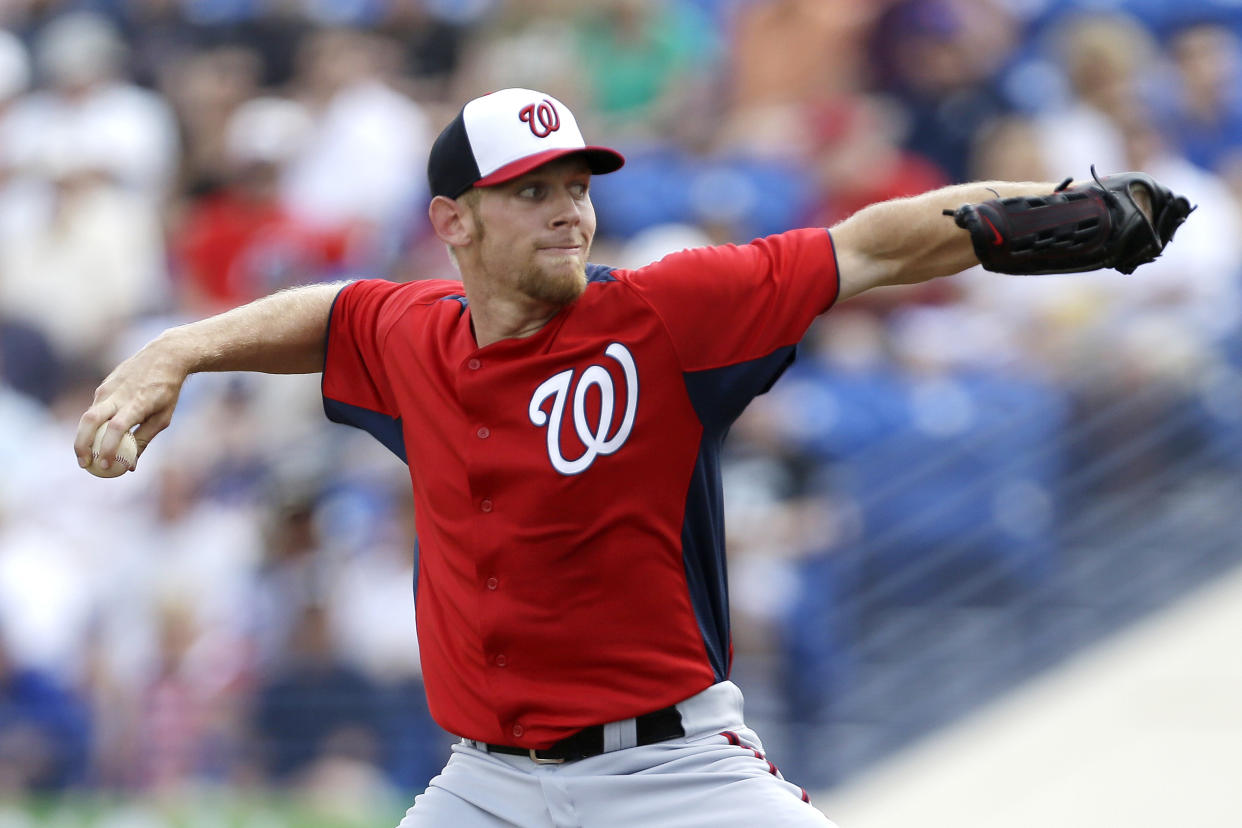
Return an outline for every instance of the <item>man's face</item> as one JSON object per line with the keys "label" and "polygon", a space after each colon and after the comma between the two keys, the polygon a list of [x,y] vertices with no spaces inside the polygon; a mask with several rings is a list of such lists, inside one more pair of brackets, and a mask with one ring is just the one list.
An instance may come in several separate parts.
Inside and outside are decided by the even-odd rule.
{"label": "man's face", "polygon": [[588,193],[591,175],[584,159],[572,156],[548,163],[517,179],[492,187],[478,188],[467,202],[475,219],[474,241],[477,248],[472,261],[498,289],[513,289],[537,301],[564,306],[582,294],[586,284],[585,267],[596,226],[596,216]]}

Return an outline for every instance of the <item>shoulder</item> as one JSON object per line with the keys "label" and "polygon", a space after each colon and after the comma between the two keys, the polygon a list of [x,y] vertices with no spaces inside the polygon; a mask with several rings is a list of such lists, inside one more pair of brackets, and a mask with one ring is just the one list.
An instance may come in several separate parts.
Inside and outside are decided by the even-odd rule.
{"label": "shoulder", "polygon": [[457,300],[464,301],[465,292],[462,284],[458,281],[437,279],[403,282],[395,282],[378,278],[356,280],[346,285],[342,290],[341,296],[348,296],[352,299],[366,297],[370,299],[379,299],[391,305],[405,308],[428,305],[441,301]]}
{"label": "shoulder", "polygon": [[437,309],[447,309],[451,317],[458,318],[466,307],[464,288],[460,282],[448,280],[424,280],[402,283],[379,279],[363,279],[346,284],[338,294],[333,306],[331,321],[332,329],[349,328],[358,331],[375,328],[382,336],[399,324],[406,324],[411,320],[435,315]]}

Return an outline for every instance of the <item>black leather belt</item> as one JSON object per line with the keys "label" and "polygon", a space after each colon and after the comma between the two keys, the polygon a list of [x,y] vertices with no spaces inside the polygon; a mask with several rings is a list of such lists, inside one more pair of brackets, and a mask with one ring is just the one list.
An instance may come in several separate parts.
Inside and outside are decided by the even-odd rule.
{"label": "black leather belt", "polygon": [[[503,745],[485,744],[487,751],[496,753],[528,756],[536,762],[555,763],[580,760],[605,753],[604,725],[596,725],[581,730],[557,742],[547,749],[535,750]],[[685,735],[680,714],[674,706],[635,717],[637,746],[648,745]]]}

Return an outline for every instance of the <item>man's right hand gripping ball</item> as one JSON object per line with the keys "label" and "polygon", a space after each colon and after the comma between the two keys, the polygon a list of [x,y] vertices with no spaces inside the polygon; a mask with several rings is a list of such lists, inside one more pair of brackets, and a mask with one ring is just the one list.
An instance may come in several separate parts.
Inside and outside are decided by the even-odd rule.
{"label": "man's right hand gripping ball", "polygon": [[1110,267],[1127,274],[1158,257],[1194,208],[1184,196],[1177,195],[1144,173],[1134,171],[1099,178],[1092,167],[1093,181],[1071,187],[1069,178],[1047,196],[1005,198],[964,205],[951,213],[958,225],[969,231],[975,251],[985,269],[1010,274],[1043,274],[1081,272]]}

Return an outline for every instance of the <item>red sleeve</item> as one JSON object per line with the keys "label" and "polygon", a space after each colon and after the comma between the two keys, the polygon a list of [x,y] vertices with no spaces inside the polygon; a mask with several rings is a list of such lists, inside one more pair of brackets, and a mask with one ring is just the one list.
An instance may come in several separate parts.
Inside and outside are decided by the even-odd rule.
{"label": "red sleeve", "polygon": [[405,335],[418,336],[426,332],[421,326],[429,322],[419,311],[447,297],[462,295],[462,283],[448,280],[423,280],[405,283],[370,278],[353,283],[341,289],[334,303],[329,320],[322,391],[329,418],[374,431],[367,416],[371,413],[394,419],[400,416],[399,406],[390,377],[393,362],[388,340],[394,329],[401,325]]}
{"label": "red sleeve", "polygon": [[831,236],[825,228],[794,230],[739,246],[731,245],[694,249],[672,254],[649,266],[632,271],[616,271],[617,278],[630,284],[659,314],[675,345],[683,370],[696,371],[729,365],[766,356],[779,348],[798,343],[816,316],[830,307],[838,295],[837,267]]}
{"label": "red sleeve", "polygon": [[330,315],[323,382],[323,396],[328,400],[393,417],[397,416],[397,407],[388,378],[383,369],[383,340],[392,323],[391,314],[384,312],[399,294],[402,285],[381,280],[362,280],[342,288],[335,301]]}

